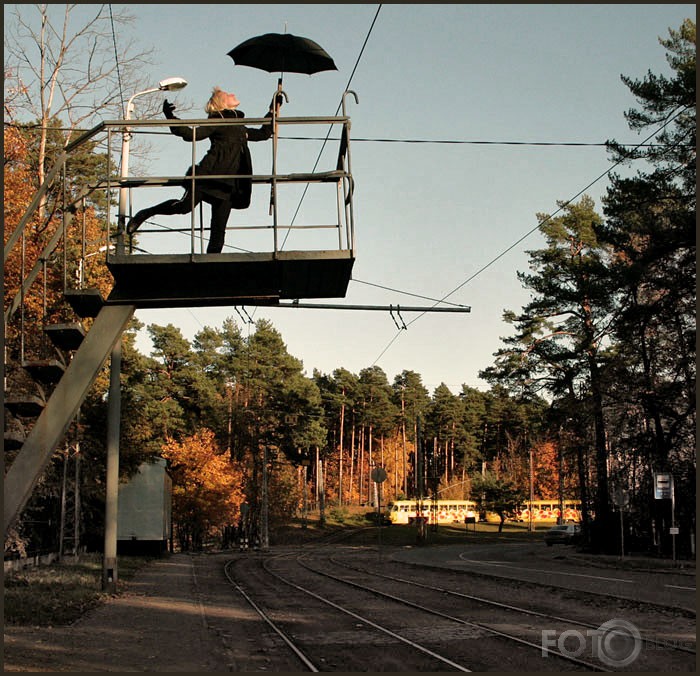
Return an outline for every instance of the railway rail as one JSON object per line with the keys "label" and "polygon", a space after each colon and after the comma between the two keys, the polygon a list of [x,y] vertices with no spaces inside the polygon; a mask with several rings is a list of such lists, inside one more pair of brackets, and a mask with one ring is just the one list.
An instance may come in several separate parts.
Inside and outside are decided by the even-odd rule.
{"label": "railway rail", "polygon": [[[275,603],[257,602],[253,599],[263,587],[280,588],[280,583],[306,597],[307,603],[323,604],[337,614],[343,614],[364,628],[369,628],[440,663],[441,667],[459,671],[488,670],[481,655],[464,657],[447,642],[441,642],[433,635],[424,640],[416,637],[415,619],[433,616],[431,621],[453,625],[452,636],[456,637],[460,625],[465,631],[465,637],[481,636],[478,647],[488,651],[529,651],[528,661],[536,653],[542,669],[553,669],[607,671],[620,670],[617,665],[593,654],[589,655],[542,646],[543,629],[554,627],[560,632],[592,636],[602,624],[590,621],[590,613],[556,613],[492,599],[416,578],[425,575],[406,565],[399,575],[386,572],[386,562],[373,560],[371,548],[347,546],[346,552],[359,552],[360,565],[339,554],[338,546],[327,548],[328,541],[316,543],[314,547],[297,548],[279,554],[247,559],[247,564],[241,558],[228,562],[227,571],[237,564],[247,583],[231,580],[247,598],[247,602],[258,606],[255,611],[282,636],[285,643],[301,651],[310,662],[303,668],[328,670],[317,647],[307,637],[284,629],[294,625],[288,614],[281,619]],[[688,663],[688,657],[696,654],[693,640],[673,642],[652,637],[653,629],[643,630],[641,638],[653,664],[663,664],[663,655],[676,654],[675,664]],[[369,605],[366,596],[372,596],[382,604],[382,610],[368,613],[362,610]],[[631,636],[614,628],[611,633],[629,641]],[[391,619],[405,618],[411,614],[411,627]],[[353,589],[353,593],[339,592],[337,585]],[[505,648],[496,648],[493,641],[500,641]],[[437,573],[443,578],[448,577],[448,570]],[[489,646],[482,645],[486,636],[491,642]],[[299,609],[304,608],[305,602],[296,602]],[[315,611],[305,613],[306,617],[313,616]],[[258,567],[254,573],[251,564]]]}
{"label": "railway rail", "polygon": [[[366,574],[361,570],[355,570],[355,579],[330,573],[310,564],[309,558],[319,553],[299,550],[257,559],[260,568],[251,572],[249,559],[244,573],[248,582],[240,582],[241,571],[234,576],[232,569],[244,563],[240,558],[228,562],[226,566],[227,576],[236,589],[295,654],[306,670],[313,671],[320,670],[323,664],[319,649],[308,637],[299,637],[283,626],[294,626],[288,615],[269,599],[263,602],[250,596],[260,595],[261,588],[269,587],[271,578],[353,620],[360,623],[364,630],[368,627],[440,664],[440,671],[447,665],[451,670],[461,671],[484,670],[483,657],[467,659],[449,642],[441,643],[439,648],[433,648],[434,639],[420,641],[414,639],[415,628],[402,626],[401,618],[406,618],[406,607],[414,614],[413,621],[419,616],[434,618],[428,623],[438,621],[468,629],[472,636],[479,634],[479,645],[494,655],[502,654],[504,643],[508,650],[519,652],[518,664],[525,659],[531,663],[538,662],[538,669],[610,671],[604,663],[586,660],[549,648],[543,648],[542,644],[521,635],[499,629],[497,621],[477,622],[459,617],[444,609],[445,590],[438,588],[429,589],[442,597],[440,604],[433,598],[418,603],[400,592],[391,593],[357,580],[357,573]],[[382,599],[384,619],[368,617],[368,612],[358,612],[357,606],[367,606],[366,595]],[[540,618],[576,626],[583,626],[568,619],[542,613]],[[351,598],[345,590],[341,595],[337,587],[320,584],[319,579],[354,589],[356,593]],[[405,581],[367,571],[375,580],[379,577],[405,587]],[[321,565],[345,567],[331,558],[324,559]],[[536,634],[538,629],[530,626],[525,633]],[[520,612],[524,609],[512,607],[511,612]],[[306,611],[305,616],[313,615],[315,611]],[[491,645],[484,645],[485,639],[491,640]],[[428,662],[427,669],[436,670]],[[387,616],[395,621],[387,621]],[[340,594],[342,602],[337,601]]]}
{"label": "railway rail", "polygon": [[[352,565],[346,562],[339,561],[334,555],[328,559],[335,565],[369,575],[376,578],[380,578],[419,588],[430,590],[451,596],[458,599],[464,599],[496,608],[508,612],[513,612],[545,619],[569,625],[578,626],[588,629],[596,629],[601,625],[579,619],[550,614],[497,601],[418,581],[386,574],[374,569]],[[696,649],[685,645],[661,641],[648,635],[643,635],[642,639],[647,646],[654,646],[660,649],[666,649],[696,655]],[[606,596],[621,601],[628,601],[625,597]]]}

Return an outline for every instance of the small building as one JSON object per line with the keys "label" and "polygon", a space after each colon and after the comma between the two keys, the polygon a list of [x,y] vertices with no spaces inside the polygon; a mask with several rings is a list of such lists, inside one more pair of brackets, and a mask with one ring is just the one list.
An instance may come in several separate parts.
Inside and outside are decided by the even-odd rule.
{"label": "small building", "polygon": [[167,461],[163,458],[156,458],[154,462],[143,462],[137,472],[129,481],[119,485],[118,502],[117,552],[121,554],[160,554],[166,552],[171,535],[172,519],[172,481],[167,471]]}

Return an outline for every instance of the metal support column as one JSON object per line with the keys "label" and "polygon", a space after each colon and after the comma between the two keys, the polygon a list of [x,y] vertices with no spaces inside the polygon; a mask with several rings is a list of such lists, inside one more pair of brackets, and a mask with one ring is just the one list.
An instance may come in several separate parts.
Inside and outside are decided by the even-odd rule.
{"label": "metal support column", "polygon": [[111,593],[116,593],[118,576],[117,561],[118,482],[119,478],[119,446],[121,403],[120,375],[121,371],[121,339],[118,339],[112,350],[111,357],[110,382],[108,405],[106,481],[104,545],[103,563],[102,590]]}

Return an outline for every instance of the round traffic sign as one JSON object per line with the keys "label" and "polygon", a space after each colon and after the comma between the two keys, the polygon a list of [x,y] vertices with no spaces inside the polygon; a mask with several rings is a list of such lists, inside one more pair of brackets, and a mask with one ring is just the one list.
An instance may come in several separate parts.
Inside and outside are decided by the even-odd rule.
{"label": "round traffic sign", "polygon": [[383,467],[377,467],[372,470],[371,475],[371,479],[377,483],[381,483],[385,481],[387,477],[387,473]]}

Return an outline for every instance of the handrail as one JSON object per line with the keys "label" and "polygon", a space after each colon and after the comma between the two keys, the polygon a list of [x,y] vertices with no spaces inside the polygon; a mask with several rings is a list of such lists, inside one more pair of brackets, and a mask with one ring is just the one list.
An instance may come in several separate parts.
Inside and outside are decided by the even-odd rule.
{"label": "handrail", "polygon": [[[57,247],[64,235],[64,227],[58,227],[52,237],[46,244],[38,258],[34,266],[22,283],[15,297],[12,302],[5,311],[4,318],[6,325],[18,308],[22,298],[34,282],[40,271],[42,260],[47,260],[50,255]],[[99,186],[88,186],[79,193],[64,209],[65,215],[67,219],[72,220],[74,211],[76,205]]]}
{"label": "handrail", "polygon": [[[193,186],[199,181],[234,179],[248,179],[254,184],[271,184],[271,214],[273,218],[273,251],[277,252],[277,201],[273,197],[276,185],[297,182],[315,183],[336,182],[343,195],[345,207],[344,218],[339,208],[337,227],[340,234],[344,230],[346,246],[354,250],[354,230],[352,208],[352,195],[354,191],[354,181],[352,175],[344,167],[349,165],[348,128],[351,120],[345,115],[306,117],[289,117],[279,118],[274,114],[263,118],[220,118],[138,120],[111,120],[104,122],[111,132],[128,126],[130,132],[137,128],[185,127],[193,131],[191,172],[182,177],[171,176],[145,177],[132,176],[118,177],[109,177],[109,187],[122,188],[153,186]],[[204,127],[229,126],[271,126],[297,124],[314,124],[318,125],[339,124],[343,127],[341,146],[336,167],[324,172],[298,172],[280,175],[276,173],[276,148],[273,147],[272,173],[260,174],[215,174],[197,175],[197,129]],[[115,252],[118,257],[124,254],[124,234],[117,231],[116,252],[110,247],[107,253],[108,261]],[[189,253],[195,253],[196,240],[195,212],[193,208],[190,218],[191,244]],[[102,181],[98,187],[106,187]],[[357,99],[355,92],[349,93]]]}
{"label": "handrail", "polygon": [[295,172],[281,175],[267,174],[216,174],[177,176],[146,176],[142,177],[134,176],[122,178],[117,177],[95,182],[90,185],[91,190],[104,189],[111,187],[139,187],[143,186],[176,187],[182,186],[186,181],[197,180],[221,180],[235,178],[244,178],[251,179],[254,184],[270,184],[273,178],[278,182],[334,182],[351,176],[347,171],[339,169],[319,172]]}
{"label": "handrail", "polygon": [[[254,118],[245,117],[243,118],[224,118],[220,119],[212,118],[133,120],[108,120],[103,123],[104,128],[111,127],[159,127],[182,126],[234,126],[273,125],[272,117]],[[311,117],[305,116],[303,117],[279,117],[275,119],[279,125],[291,124],[347,124],[351,120],[346,116],[331,116]]]}
{"label": "handrail", "polygon": [[70,153],[91,138],[104,129],[107,123],[105,122],[101,122],[91,129],[85,132],[73,141],[69,142],[64,149],[66,153]]}
{"label": "handrail", "polygon": [[101,122],[93,128],[82,134],[76,139],[66,145],[62,153],[58,157],[52,167],[46,175],[45,178],[17,226],[5,245],[4,252],[4,261],[6,262],[9,255],[23,233],[28,222],[38,207],[42,198],[46,193],[67,159],[69,154],[105,128],[106,122]]}
{"label": "handrail", "polygon": [[4,261],[6,262],[10,253],[22,235],[27,224],[37,209],[43,196],[45,195],[56,176],[62,168],[69,153],[64,151],[56,161],[51,169],[46,176],[44,181],[38,190],[17,226],[8,239],[4,249]]}

